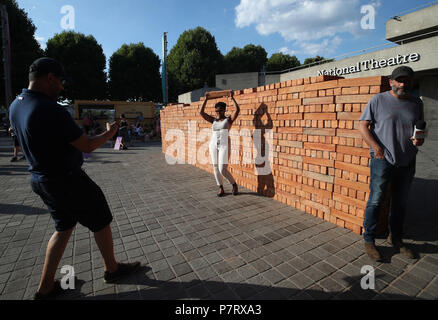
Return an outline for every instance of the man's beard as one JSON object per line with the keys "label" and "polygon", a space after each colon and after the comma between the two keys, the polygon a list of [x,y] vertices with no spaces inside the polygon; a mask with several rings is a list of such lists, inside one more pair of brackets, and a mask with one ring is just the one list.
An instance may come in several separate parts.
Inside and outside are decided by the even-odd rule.
{"label": "man's beard", "polygon": [[410,90],[411,89],[407,87],[401,88],[394,85],[391,87],[393,92],[398,96],[404,96],[408,94],[409,94]]}

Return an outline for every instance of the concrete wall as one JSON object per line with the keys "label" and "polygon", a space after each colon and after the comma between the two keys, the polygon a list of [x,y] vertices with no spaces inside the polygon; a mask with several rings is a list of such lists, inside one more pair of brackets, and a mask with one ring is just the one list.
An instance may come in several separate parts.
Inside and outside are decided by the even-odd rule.
{"label": "concrete wall", "polygon": [[390,41],[396,41],[405,38],[410,37],[438,29],[437,19],[438,15],[438,5],[436,5],[402,16],[400,21],[393,19],[387,21],[386,26],[386,39]]}
{"label": "concrete wall", "polygon": [[427,147],[427,141],[430,140],[438,141],[438,83],[438,75],[431,75],[429,76],[425,76],[420,79],[420,95],[422,99],[424,104],[425,120],[427,122],[428,132],[429,130],[428,138],[425,143],[425,147]]}
{"label": "concrete wall", "polygon": [[178,96],[178,103],[189,104],[193,102],[199,101],[201,97],[205,96],[206,92],[223,90],[219,88],[202,88],[193,91],[182,94]]}
{"label": "concrete wall", "polygon": [[265,85],[270,84],[281,82],[281,74],[279,73],[277,74],[266,74],[265,79]]}
{"label": "concrete wall", "polygon": [[[259,72],[249,72],[251,73],[246,73],[224,74],[220,74],[216,75],[216,87],[222,90],[226,90],[230,89],[235,90],[241,90],[241,89],[257,87],[259,84]],[[224,79],[226,83],[224,85],[223,81]]]}
{"label": "concrete wall", "polygon": [[[281,81],[285,81],[307,77],[317,76],[319,70],[329,70],[335,68],[335,67],[341,69],[345,67],[356,66],[358,62],[374,59],[378,61],[382,59],[389,59],[398,55],[407,55],[413,53],[417,53],[420,55],[420,59],[416,62],[411,62],[403,64],[410,66],[415,71],[423,71],[438,68],[438,36],[409,43],[393,47],[378,51],[349,58],[342,60],[315,66],[308,68],[281,74]],[[395,68],[400,65],[393,66],[364,71],[358,73],[344,74],[341,75],[342,77],[349,78],[375,76],[385,76],[390,75]]]}

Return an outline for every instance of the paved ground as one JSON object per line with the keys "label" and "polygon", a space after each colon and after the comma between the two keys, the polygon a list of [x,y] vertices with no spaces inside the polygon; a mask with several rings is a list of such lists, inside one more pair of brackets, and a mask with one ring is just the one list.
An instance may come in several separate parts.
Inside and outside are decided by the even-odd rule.
{"label": "paved ground", "polygon": [[[237,197],[229,195],[222,199],[217,199],[214,179],[210,174],[188,165],[167,166],[159,144],[150,143],[119,153],[108,148],[99,149],[86,163],[83,168],[103,188],[115,218],[112,224],[116,255],[121,260],[140,260],[146,265],[139,273],[114,285],[103,284],[103,263],[91,233],[78,224],[60,265],[73,265],[79,280],[75,289],[64,296],[65,299],[413,299],[438,299],[438,294],[438,169],[436,144],[426,145],[428,152],[419,154],[417,174],[409,207],[407,240],[420,254],[419,260],[408,260],[397,253],[382,239],[377,241],[384,253],[385,263],[374,263],[364,255],[362,237],[351,232],[275,201],[241,189],[243,194]],[[47,242],[54,230],[52,221],[42,201],[31,191],[25,163],[10,164],[10,153],[3,148],[0,152],[0,299],[31,299],[39,281]],[[376,282],[374,290],[363,290],[360,285],[361,269],[363,265],[372,265],[375,269]]]}

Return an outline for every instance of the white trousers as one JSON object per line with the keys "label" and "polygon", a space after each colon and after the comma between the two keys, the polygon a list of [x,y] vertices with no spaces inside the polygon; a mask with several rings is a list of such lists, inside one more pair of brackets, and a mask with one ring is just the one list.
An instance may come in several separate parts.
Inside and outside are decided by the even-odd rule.
{"label": "white trousers", "polygon": [[217,184],[219,186],[223,185],[223,176],[232,184],[236,182],[227,168],[228,166],[228,146],[218,146],[214,144],[210,144],[209,149],[210,154],[214,168],[214,173]]}

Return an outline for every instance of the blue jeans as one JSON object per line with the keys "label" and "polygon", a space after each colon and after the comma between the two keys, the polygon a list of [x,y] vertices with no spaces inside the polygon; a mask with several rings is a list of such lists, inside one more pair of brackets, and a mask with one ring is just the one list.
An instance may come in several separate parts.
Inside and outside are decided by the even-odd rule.
{"label": "blue jeans", "polygon": [[402,167],[395,166],[391,164],[385,159],[376,159],[372,153],[370,168],[371,173],[370,182],[370,193],[365,212],[364,227],[364,240],[368,243],[374,243],[375,239],[375,231],[377,224],[381,205],[384,200],[389,183],[391,183],[391,199],[389,219],[389,231],[393,236],[401,239],[403,231],[403,226],[406,210],[409,192],[415,173],[416,159],[415,157],[408,166]]}

